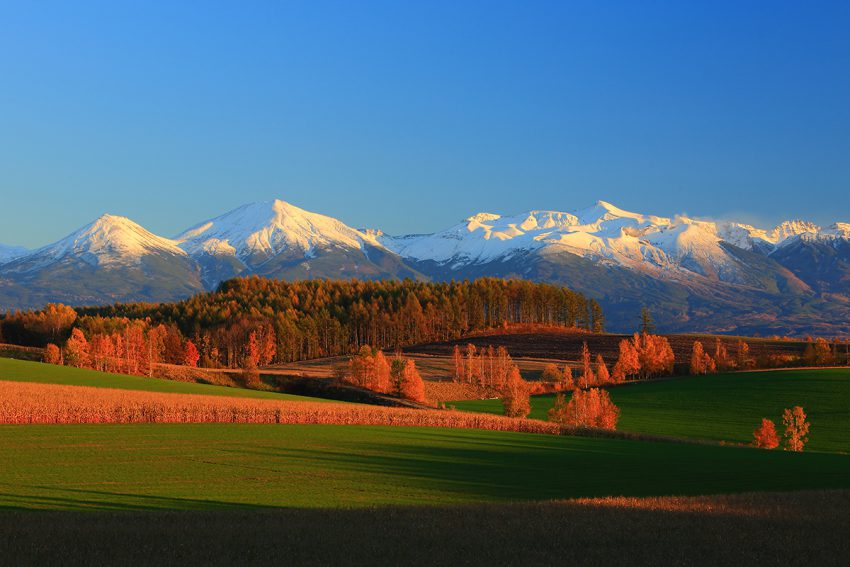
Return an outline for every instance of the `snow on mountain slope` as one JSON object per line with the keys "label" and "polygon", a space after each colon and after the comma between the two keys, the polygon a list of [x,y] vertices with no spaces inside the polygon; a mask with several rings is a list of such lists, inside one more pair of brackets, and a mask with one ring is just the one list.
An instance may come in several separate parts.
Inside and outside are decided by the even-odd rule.
{"label": "snow on mountain slope", "polygon": [[527,252],[545,250],[547,254],[562,252],[638,269],[649,269],[667,272],[679,270],[683,261],[690,261],[690,270],[700,266],[713,268],[696,270],[704,275],[727,271],[735,262],[720,245],[714,224],[683,218],[674,219],[628,212],[600,200],[592,207],[570,213],[551,211],[532,211],[508,218],[483,212],[445,231],[429,235],[381,238],[384,244],[404,257],[459,266],[502,260]]}
{"label": "snow on mountain slope", "polygon": [[606,264],[625,267],[664,278],[682,279],[697,275],[713,280],[760,286],[763,279],[758,269],[751,268],[729,245],[764,255],[772,252],[785,243],[798,238],[833,238],[850,235],[850,224],[837,223],[827,231],[822,231],[814,224],[801,221],[788,221],[768,231],[741,223],[704,221],[681,216],[671,218],[628,212],[601,200],[591,207],[573,212],[534,211],[506,217],[490,213],[479,213],[446,230],[432,234],[395,237],[382,236],[378,239],[388,248],[401,256],[418,262],[431,261],[452,270],[473,266],[483,266],[493,261],[505,262],[530,254],[544,254],[550,259],[564,252]]}
{"label": "snow on mountain slope", "polygon": [[655,226],[669,224],[669,219],[626,212],[600,200],[592,207],[571,213],[554,211],[533,211],[509,217],[488,213],[479,213],[444,231],[428,235],[418,235],[397,237],[383,236],[380,240],[386,247],[404,257],[458,265],[484,263],[521,253],[548,247],[556,247],[582,255],[610,258],[621,256],[637,260],[644,259],[638,238]]}
{"label": "snow on mountain slope", "polygon": [[318,247],[340,247],[357,250],[363,249],[365,245],[380,246],[374,234],[356,230],[333,218],[301,209],[281,200],[248,204],[190,228],[175,238],[181,248],[192,255],[202,254],[235,256],[248,265],[258,262],[286,251],[302,254],[307,258],[311,257]]}
{"label": "snow on mountain slope", "polygon": [[38,249],[7,264],[6,268],[18,272],[34,271],[56,263],[66,258],[79,259],[93,266],[138,265],[146,255],[161,253],[184,257],[186,253],[178,247],[176,242],[153,234],[126,217],[104,214],[96,220],[54,243]]}
{"label": "snow on mountain slope", "polygon": [[814,237],[825,237],[830,238],[838,236],[845,237],[847,233],[842,233],[841,225],[850,227],[844,223],[835,223],[830,229],[824,230],[815,224],[807,221],[795,220],[783,222],[770,230],[759,229],[750,225],[725,221],[717,223],[718,234],[723,240],[743,249],[761,251],[769,253],[789,240],[799,236]]}
{"label": "snow on mountain slope", "polygon": [[28,249],[20,246],[11,246],[0,244],[0,264],[10,261],[21,256],[26,255],[29,251]]}

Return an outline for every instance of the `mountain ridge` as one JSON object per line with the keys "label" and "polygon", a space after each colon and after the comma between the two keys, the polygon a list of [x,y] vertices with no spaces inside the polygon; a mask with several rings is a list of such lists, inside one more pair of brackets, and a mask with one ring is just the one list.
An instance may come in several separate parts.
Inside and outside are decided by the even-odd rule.
{"label": "mountain ridge", "polygon": [[[532,210],[509,216],[479,212],[446,229],[432,233],[394,236],[375,229],[354,229],[339,220],[278,200],[250,203],[189,227],[174,238],[160,237],[127,218],[106,214],[56,242],[31,251],[6,252],[0,246],[0,308],[37,307],[46,300],[99,303],[118,301],[162,301],[217,287],[219,282],[243,274],[285,279],[326,278],[406,278],[444,280],[484,276],[518,277],[564,284],[597,297],[616,312],[619,303],[632,309],[643,303],[659,311],[659,326],[687,331],[696,319],[705,331],[712,312],[723,314],[714,325],[731,331],[747,327],[747,309],[768,310],[772,330],[794,320],[793,329],[824,327],[845,330],[850,311],[850,223],[837,222],[825,228],[803,220],[786,221],[769,230],[731,221],[714,221],[682,216],[668,217],[629,212],[603,200],[574,211]],[[84,283],[103,279],[121,283],[116,290]],[[625,311],[610,322],[619,330],[627,327]],[[62,292],[69,281],[79,288],[74,294]]]}

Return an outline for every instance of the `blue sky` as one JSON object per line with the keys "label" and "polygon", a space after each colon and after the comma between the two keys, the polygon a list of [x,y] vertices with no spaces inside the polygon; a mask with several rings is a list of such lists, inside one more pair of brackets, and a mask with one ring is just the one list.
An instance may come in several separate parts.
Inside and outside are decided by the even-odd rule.
{"label": "blue sky", "polygon": [[481,210],[509,214],[534,208],[573,210],[603,198],[627,209],[666,215],[685,213],[769,223],[792,216],[826,223],[850,217],[850,2],[711,1],[465,2],[322,2],[149,2],[4,2],[0,12],[0,243],[36,246],[56,239],[105,212],[125,215],[166,236],[246,202],[280,198],[360,227],[379,227],[390,233],[434,231]]}

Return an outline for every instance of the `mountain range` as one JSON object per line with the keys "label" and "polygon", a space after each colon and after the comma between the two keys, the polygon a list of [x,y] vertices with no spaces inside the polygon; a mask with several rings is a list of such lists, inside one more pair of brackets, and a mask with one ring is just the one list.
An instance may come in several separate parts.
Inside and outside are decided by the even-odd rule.
{"label": "mountain range", "polygon": [[606,313],[609,330],[633,331],[641,306],[651,309],[660,330],[739,333],[836,335],[850,333],[850,223],[837,223],[825,228],[803,221],[788,221],[768,230],[730,221],[713,222],[681,216],[672,218],[628,212],[603,201],[585,209],[569,212],[535,210],[512,216],[480,212],[447,229],[430,234],[391,236],[377,230],[352,228],[337,219],[304,210],[280,200],[245,205],[191,227],[171,239],[156,235],[127,218],[106,214],[55,243],[33,250],[0,245],[0,310],[40,307],[51,300],[77,305],[133,301],[171,301],[214,288],[226,278],[251,274],[288,280],[310,278],[409,278],[439,281],[487,276],[516,277],[562,284],[598,299]]}

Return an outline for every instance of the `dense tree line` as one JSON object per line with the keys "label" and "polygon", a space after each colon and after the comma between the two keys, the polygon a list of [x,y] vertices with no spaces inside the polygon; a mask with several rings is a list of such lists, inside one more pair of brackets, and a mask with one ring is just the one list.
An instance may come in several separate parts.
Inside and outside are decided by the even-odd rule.
{"label": "dense tree line", "polygon": [[454,339],[466,333],[509,324],[527,323],[600,330],[604,322],[602,311],[595,301],[563,287],[520,280],[481,279],[470,282],[432,283],[409,281],[316,280],[291,282],[252,277],[234,279],[222,283],[216,292],[200,294],[181,302],[166,304],[122,304],[76,310],[80,318],[147,320],[153,325],[175,326],[185,338],[191,338],[201,353],[201,366],[243,367],[251,334],[275,337],[274,363],[354,353],[363,345],[390,350],[418,343]]}

